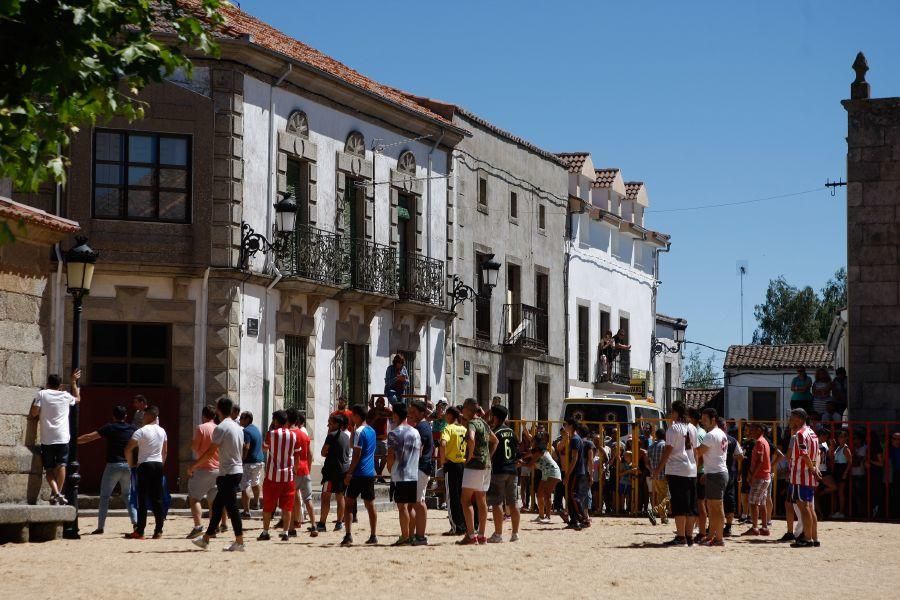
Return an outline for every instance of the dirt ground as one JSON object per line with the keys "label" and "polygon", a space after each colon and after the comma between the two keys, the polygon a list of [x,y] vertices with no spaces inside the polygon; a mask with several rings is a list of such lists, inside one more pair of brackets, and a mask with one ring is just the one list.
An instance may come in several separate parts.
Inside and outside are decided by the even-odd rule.
{"label": "dirt ground", "polygon": [[[900,525],[826,522],[820,525],[820,549],[795,549],[773,541],[785,531],[783,522],[775,522],[773,539],[731,537],[725,548],[663,548],[658,545],[672,537],[672,525],[651,526],[645,519],[594,519],[594,526],[581,532],[566,531],[557,517],[551,526],[528,522],[534,515],[524,517],[519,542],[470,547],[455,547],[453,538],[439,535],[448,528],[444,513],[431,510],[428,529],[430,546],[390,548],[400,530],[395,513],[379,513],[378,529],[381,547],[362,546],[368,532],[365,521],[355,535],[356,547],[339,548],[342,533],[330,532],[313,539],[304,534],[287,542],[257,542],[261,521],[248,521],[246,553],[224,553],[220,550],[232,539],[230,532],[212,541],[209,552],[199,550],[183,537],[191,527],[189,517],[171,517],[161,540],[130,541],[121,538],[130,527],[126,517],[109,517],[105,536],[85,536],[79,541],[0,546],[0,596],[19,599],[126,597],[130,599],[182,597],[194,600],[232,598],[270,598],[314,594],[321,599],[339,593],[355,598],[421,598],[430,593],[444,597],[449,586],[471,598],[550,598],[595,597],[639,593],[652,597],[671,589],[680,597],[725,593],[730,598],[780,598],[795,584],[823,599],[845,597],[849,590],[865,590],[868,598],[895,598],[900,584]],[[96,524],[92,517],[81,521],[82,532],[90,532]]]}

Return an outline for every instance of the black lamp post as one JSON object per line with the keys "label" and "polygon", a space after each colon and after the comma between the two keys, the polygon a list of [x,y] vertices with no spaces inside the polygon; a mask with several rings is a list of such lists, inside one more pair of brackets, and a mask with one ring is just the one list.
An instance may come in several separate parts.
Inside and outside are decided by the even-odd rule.
{"label": "black lamp post", "polygon": [[473,301],[478,298],[490,298],[492,293],[493,288],[497,285],[501,264],[494,260],[494,255],[489,255],[480,265],[481,288],[484,294],[479,294],[475,289],[464,283],[457,273],[452,276],[453,289],[447,294],[452,298],[451,311],[455,312],[456,308],[463,302],[469,300]]}
{"label": "black lamp post", "polygon": [[[73,372],[80,368],[80,335],[83,296],[89,295],[96,261],[99,255],[87,245],[87,238],[79,235],[76,239],[76,246],[70,249],[66,254],[67,291],[73,296],[72,370]],[[79,429],[79,406],[77,402],[69,411],[69,427],[70,437],[68,459],[66,472],[65,493],[67,503],[76,508],[76,519],[64,526],[63,535],[66,539],[80,539],[77,515],[78,509],[78,497],[80,478],[77,454],[77,440]]]}
{"label": "black lamp post", "polygon": [[680,352],[682,346],[685,340],[685,326],[683,321],[679,319],[675,324],[673,328],[674,339],[675,345],[673,346],[666,344],[661,340],[653,336],[652,341],[652,356],[655,357],[663,352],[676,353]]}
{"label": "black lamp post", "polygon": [[290,237],[295,232],[298,205],[292,192],[283,192],[281,200],[274,205],[276,220],[274,228],[274,241],[270,241],[263,235],[256,232],[247,222],[242,222],[241,227],[242,234],[239,261],[239,268],[243,269],[247,268],[247,261],[261,250],[278,253],[285,243],[285,239]]}

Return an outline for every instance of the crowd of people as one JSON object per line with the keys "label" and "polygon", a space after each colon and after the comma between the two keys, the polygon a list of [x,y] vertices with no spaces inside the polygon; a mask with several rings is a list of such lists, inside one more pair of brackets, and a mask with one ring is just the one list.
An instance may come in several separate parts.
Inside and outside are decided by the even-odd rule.
{"label": "crowd of people", "polygon": [[[257,541],[271,540],[273,520],[280,509],[280,539],[286,542],[303,530],[313,538],[326,531],[333,498],[336,509],[334,529],[343,533],[342,546],[353,545],[358,500],[361,496],[368,520],[367,545],[379,544],[375,484],[389,484],[389,498],[396,504],[401,532],[392,545],[427,546],[428,492],[446,509],[450,528],[444,535],[457,537],[461,546],[519,540],[522,511],[535,510],[534,522],[548,525],[556,514],[572,531],[590,527],[594,516],[643,513],[654,525],[675,519],[676,537],[665,545],[723,546],[737,520],[749,525],[743,536],[770,536],[773,512],[783,504],[788,531],[779,539],[800,548],[819,546],[817,523],[824,515],[842,519],[849,505],[883,510],[884,498],[895,516],[900,487],[900,433],[894,433],[887,451],[867,432],[850,431],[796,406],[790,413],[789,431],[781,435],[757,423],[729,427],[714,409],[694,410],[673,402],[670,426],[653,429],[606,424],[598,429],[568,418],[554,440],[544,424],[511,427],[508,412],[496,396],[487,411],[472,397],[457,406],[404,395],[405,367],[399,361],[392,365],[395,394],[373,398],[367,406],[349,406],[343,397],[328,419],[328,432],[320,449],[322,482],[318,519],[313,501],[312,444],[303,415],[292,409],[274,411],[265,434],[254,424],[254,416],[224,397],[203,409],[192,439],[193,463],[187,471],[188,502],[193,523],[187,537],[203,549],[230,524],[236,540],[226,550],[244,550],[243,520],[251,517],[251,509],[262,509],[262,529]],[[79,445],[105,439],[107,454],[101,485],[97,528],[92,533],[103,534],[111,495],[117,486],[127,499],[133,531],[125,537],[144,539],[149,511],[154,517],[153,538],[161,538],[167,509],[167,485],[163,476],[169,445],[156,408],[137,395],[130,421],[125,406],[114,406],[110,423],[78,438]],[[68,408],[79,401],[78,372],[72,375],[72,394],[63,391],[60,378],[53,375],[35,399],[31,415],[40,419],[43,459],[53,503],[66,503],[63,491],[68,445]],[[209,524],[203,527],[201,502],[205,499],[210,508]],[[494,531],[487,532],[489,513]]]}

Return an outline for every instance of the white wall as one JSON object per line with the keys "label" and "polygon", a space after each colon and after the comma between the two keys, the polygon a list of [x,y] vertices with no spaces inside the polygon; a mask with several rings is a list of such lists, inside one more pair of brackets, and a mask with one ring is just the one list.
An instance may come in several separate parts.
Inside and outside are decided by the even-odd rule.
{"label": "white wall", "polygon": [[778,392],[776,400],[777,413],[785,419],[790,409],[790,400],[791,394],[790,387],[792,379],[797,375],[795,370],[787,371],[755,372],[728,371],[726,375],[726,395],[725,402],[727,418],[750,418],[750,393],[751,389],[774,390]]}
{"label": "white wall", "polygon": [[[374,161],[375,203],[375,242],[389,245],[390,238],[390,170],[395,167],[401,153],[409,149],[416,156],[417,176],[424,179],[427,175],[428,153],[436,140],[403,141],[414,134],[404,135],[369,122],[362,114],[343,112],[316,102],[283,88],[275,88],[271,97],[274,102],[273,134],[269,136],[270,85],[247,75],[244,79],[244,220],[261,233],[269,235],[265,230],[269,205],[274,204],[274,181],[271,189],[272,197],[265,197],[268,188],[270,140],[273,147],[277,144],[277,132],[285,129],[289,115],[296,110],[303,110],[309,119],[310,141],[317,145],[317,228],[334,231],[335,210],[336,152],[343,151],[347,135],[358,130],[365,138],[367,160]],[[335,323],[339,314],[339,304],[333,300],[325,300],[315,313],[316,354],[315,361],[315,416],[314,439],[323,440],[326,432],[326,417],[335,400],[332,372],[336,348]],[[429,211],[427,192],[423,192],[426,239],[423,252],[439,260],[445,260],[447,179],[431,179],[431,205]],[[395,315],[388,309],[377,314],[371,322],[369,380],[371,394],[383,391],[383,377],[394,349],[390,345],[390,333]],[[424,394],[427,366],[431,375],[431,397],[437,400],[443,393],[443,324],[433,321],[429,337],[422,333],[419,357],[423,368],[417,391]],[[241,404],[262,398],[262,330],[259,341],[250,341],[241,353]],[[447,152],[436,150],[432,156],[432,177],[446,175],[448,168]],[[261,296],[257,291],[245,294],[243,312],[258,310]],[[371,150],[376,139],[387,147],[377,156]],[[250,265],[253,270],[262,270],[263,262],[261,253]],[[274,394],[274,379],[270,379],[270,407]],[[274,362],[274,345],[270,345],[270,370]],[[353,307],[350,313],[362,316],[360,307]],[[270,299],[271,311],[278,305]],[[426,351],[426,339],[430,339],[430,348]]]}
{"label": "white wall", "polygon": [[[263,383],[263,352],[266,345],[266,338],[263,305],[265,290],[262,286],[245,283],[241,297],[240,352],[239,383],[240,403],[242,410],[251,410],[256,417],[256,421],[261,424],[268,422],[268,415],[264,414],[263,394],[264,390]],[[249,336],[247,329],[247,318],[255,318],[259,320],[260,329],[256,336]],[[269,407],[271,411],[271,396]],[[270,323],[275,319],[269,319]]]}
{"label": "white wall", "polygon": [[[590,305],[590,377],[595,374],[597,367],[597,346],[601,337],[600,326],[601,305],[609,308],[610,324],[614,334],[617,329],[621,312],[627,313],[629,320],[629,342],[631,346],[631,369],[650,370],[650,341],[653,331],[652,297],[653,277],[613,257],[609,251],[577,246],[572,249],[570,268],[569,317],[569,348],[570,364],[568,378],[574,382],[578,376],[578,334],[577,305]],[[573,396],[594,395],[593,386],[573,383],[569,393]],[[588,229],[589,215],[575,215],[580,232]],[[622,235],[612,231],[614,237]]]}

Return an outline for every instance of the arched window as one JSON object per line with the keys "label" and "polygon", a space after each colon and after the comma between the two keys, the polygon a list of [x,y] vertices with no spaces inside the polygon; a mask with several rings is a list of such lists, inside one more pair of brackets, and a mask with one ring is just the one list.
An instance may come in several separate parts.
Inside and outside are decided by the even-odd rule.
{"label": "arched window", "polygon": [[353,131],[348,136],[345,145],[345,153],[356,155],[361,157],[365,157],[365,142],[364,137],[359,131]]}
{"label": "arched window", "polygon": [[410,150],[405,151],[399,156],[397,168],[400,171],[411,175],[415,175],[416,169],[416,161],[414,155]]}
{"label": "arched window", "polygon": [[297,110],[291,113],[287,122],[286,131],[305,138],[309,138],[309,128],[307,116],[305,112]]}

